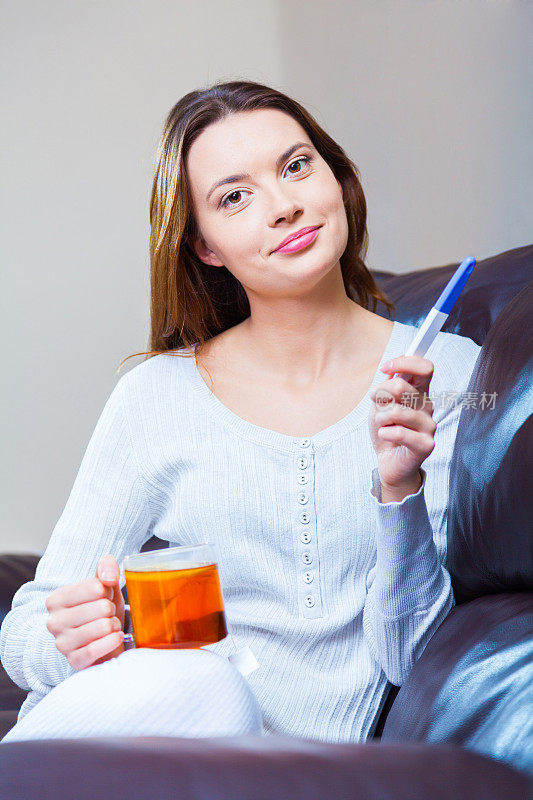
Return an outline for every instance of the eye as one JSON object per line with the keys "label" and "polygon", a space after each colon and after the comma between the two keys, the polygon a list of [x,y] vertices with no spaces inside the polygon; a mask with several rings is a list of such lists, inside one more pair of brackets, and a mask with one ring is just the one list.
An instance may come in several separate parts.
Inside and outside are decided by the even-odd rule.
{"label": "eye", "polygon": [[[221,207],[228,207],[228,201],[233,197],[236,195],[240,195],[247,190],[235,190],[225,197],[226,198],[221,201]],[[236,205],[238,205],[238,201],[237,203],[229,203],[229,206]]]}
{"label": "eye", "polygon": [[[220,206],[225,208],[238,205],[240,201],[234,202],[229,202],[231,198],[236,196],[234,195],[241,195],[248,190],[234,190],[224,198],[220,201]],[[294,165],[303,162],[307,165],[312,161],[312,158],[308,156],[303,156],[293,161],[287,166],[287,171]],[[295,175],[299,175],[302,171],[302,167],[295,172],[291,170],[290,174]]]}
{"label": "eye", "polygon": [[[289,170],[292,165],[297,164],[302,161],[307,164],[312,161],[311,157],[303,156],[290,163],[287,168]],[[298,174],[303,170],[299,168],[298,172],[291,172],[291,174]]]}

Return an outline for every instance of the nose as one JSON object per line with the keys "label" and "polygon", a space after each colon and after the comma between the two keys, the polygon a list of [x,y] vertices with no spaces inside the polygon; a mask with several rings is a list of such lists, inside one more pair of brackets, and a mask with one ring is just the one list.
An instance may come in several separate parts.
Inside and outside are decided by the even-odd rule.
{"label": "nose", "polygon": [[268,200],[267,199],[268,207],[269,226],[275,227],[284,221],[292,221],[302,214],[303,210],[300,203],[291,191],[283,187],[278,186],[271,190]]}

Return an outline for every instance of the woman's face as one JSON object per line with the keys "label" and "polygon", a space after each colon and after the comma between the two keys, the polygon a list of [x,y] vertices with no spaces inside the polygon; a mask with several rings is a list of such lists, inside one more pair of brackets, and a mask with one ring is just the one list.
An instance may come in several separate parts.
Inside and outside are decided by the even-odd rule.
{"label": "woman's face", "polygon": [[[297,295],[310,290],[336,266],[340,269],[339,259],[345,250],[348,238],[348,226],[341,185],[327,163],[314,148],[307,133],[291,116],[277,109],[263,109],[233,114],[205,129],[191,146],[185,163],[193,202],[193,212],[202,238],[193,242],[196,253],[202,261],[215,267],[224,265],[242,284],[249,294],[276,296]],[[318,234],[311,244],[292,254],[273,252],[287,236],[309,226],[321,226]],[[232,178],[227,184],[215,186],[228,176]]]}

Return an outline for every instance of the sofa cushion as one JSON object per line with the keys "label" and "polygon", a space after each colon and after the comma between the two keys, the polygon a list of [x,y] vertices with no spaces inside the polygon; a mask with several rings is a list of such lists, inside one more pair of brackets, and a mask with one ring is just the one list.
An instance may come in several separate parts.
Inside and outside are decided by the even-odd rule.
{"label": "sofa cushion", "polygon": [[463,404],[450,468],[447,562],[456,601],[460,603],[487,593],[530,590],[533,585],[533,330],[530,317],[533,306],[533,280],[502,311],[486,338],[467,389],[474,401],[473,407]]}
{"label": "sofa cushion", "polygon": [[[40,556],[33,554],[2,554],[0,558],[0,626],[7,612],[11,609],[13,596],[20,586],[34,578],[36,567]],[[0,739],[4,736],[16,722],[19,709],[26,696],[27,692],[19,688],[9,677],[0,664]]]}
{"label": "sofa cushion", "polygon": [[0,710],[0,740],[7,734],[16,723],[17,721],[19,711],[14,709],[10,710]]}
{"label": "sofa cushion", "polygon": [[251,736],[204,739],[162,738],[117,738],[78,740],[50,740],[0,744],[0,772],[4,777],[3,788],[10,800],[57,800],[74,797],[78,800],[125,797],[129,800],[229,800],[286,800],[322,800],[326,798],[349,800],[454,800],[461,798],[482,798],[486,800],[525,800],[529,782],[527,777],[505,765],[456,747],[409,744],[329,744],[284,737],[263,737]]}
{"label": "sofa cushion", "polygon": [[4,618],[11,608],[14,594],[24,583],[33,580],[37,564],[40,559],[39,555],[33,554],[0,554],[0,627]]}
{"label": "sofa cushion", "polygon": [[517,593],[488,596],[454,608],[433,636],[400,690],[386,721],[382,737],[382,742],[447,742],[480,752],[533,774],[533,684],[531,680],[531,666],[533,662],[533,593]]}

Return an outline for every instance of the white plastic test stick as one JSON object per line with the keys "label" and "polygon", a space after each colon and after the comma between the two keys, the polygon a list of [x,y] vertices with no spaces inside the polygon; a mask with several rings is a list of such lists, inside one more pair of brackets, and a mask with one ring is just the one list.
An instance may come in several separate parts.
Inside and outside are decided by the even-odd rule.
{"label": "white plastic test stick", "polygon": [[[423,357],[426,353],[435,338],[442,328],[455,302],[459,296],[476,264],[475,258],[469,256],[461,263],[424,320],[405,354],[407,356],[417,355]],[[393,377],[401,376],[409,380],[410,375],[399,373],[395,373]]]}

